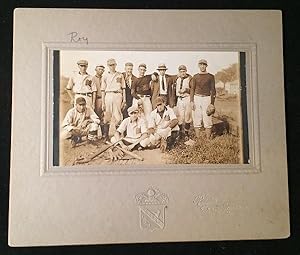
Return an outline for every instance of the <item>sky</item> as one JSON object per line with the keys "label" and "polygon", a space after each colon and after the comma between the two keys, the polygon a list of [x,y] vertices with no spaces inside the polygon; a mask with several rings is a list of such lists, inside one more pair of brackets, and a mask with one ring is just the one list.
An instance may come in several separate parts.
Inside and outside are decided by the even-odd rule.
{"label": "sky", "polygon": [[60,50],[61,75],[68,77],[74,72],[78,70],[77,61],[81,59],[88,60],[89,64],[87,72],[92,75],[96,74],[94,70],[96,65],[103,65],[107,68],[104,70],[109,71],[106,62],[109,58],[114,58],[117,63],[117,71],[123,72],[125,63],[130,62],[134,63],[133,74],[137,76],[138,74],[137,68],[140,63],[145,63],[147,66],[147,75],[157,70],[158,64],[165,63],[168,69],[167,74],[178,74],[178,66],[183,64],[187,66],[188,73],[192,75],[199,72],[198,63],[198,59],[206,59],[208,63],[207,71],[214,74],[222,69],[227,67],[234,63],[239,63],[239,57],[238,52],[219,52],[189,51],[102,51],[88,51]]}

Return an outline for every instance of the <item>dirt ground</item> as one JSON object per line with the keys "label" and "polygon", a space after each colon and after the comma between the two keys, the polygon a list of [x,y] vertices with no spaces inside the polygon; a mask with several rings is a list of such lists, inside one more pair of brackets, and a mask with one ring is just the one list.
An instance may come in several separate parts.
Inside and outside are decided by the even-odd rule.
{"label": "dirt ground", "polygon": [[[107,151],[84,165],[101,165],[106,164],[110,165],[141,164],[165,164],[167,163],[182,162],[175,159],[178,153],[179,158],[184,151],[182,152],[178,149],[174,151],[163,153],[161,153],[159,149],[152,149],[154,150],[136,151],[133,152],[145,159],[142,161],[135,159],[130,156],[126,155],[121,159],[116,161],[111,161]],[[97,146],[89,144],[85,141],[79,144],[74,148],[71,148],[70,141],[60,141],[60,166],[69,166],[77,164],[79,159],[86,159],[108,146],[101,141]],[[215,116],[220,116],[228,118],[238,126],[240,122],[240,103],[237,97],[230,97],[228,98],[217,98],[215,103],[216,109]],[[67,111],[72,108],[69,97],[64,88],[66,86],[68,79],[63,76],[61,80],[60,99],[60,123],[61,123]],[[219,141],[221,145],[227,143],[230,139],[230,143],[235,143],[231,145],[240,147],[240,138],[236,137],[234,140],[226,137]],[[233,158],[237,158],[236,163],[239,163],[239,159],[241,154],[241,150],[237,149],[232,156]],[[193,148],[187,148],[184,146],[177,147],[187,151],[193,151]],[[226,155],[226,157],[231,157],[231,155]],[[199,159],[203,156],[199,155]],[[227,162],[225,158],[223,162]],[[217,159],[221,162],[223,160]]]}

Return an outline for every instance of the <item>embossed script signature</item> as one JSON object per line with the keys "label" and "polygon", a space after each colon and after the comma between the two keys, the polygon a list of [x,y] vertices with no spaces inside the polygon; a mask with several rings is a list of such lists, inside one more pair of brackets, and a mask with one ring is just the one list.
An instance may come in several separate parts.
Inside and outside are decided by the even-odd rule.
{"label": "embossed script signature", "polygon": [[68,34],[70,37],[70,42],[75,43],[84,43],[88,44],[88,37],[80,36],[78,32],[71,32]]}

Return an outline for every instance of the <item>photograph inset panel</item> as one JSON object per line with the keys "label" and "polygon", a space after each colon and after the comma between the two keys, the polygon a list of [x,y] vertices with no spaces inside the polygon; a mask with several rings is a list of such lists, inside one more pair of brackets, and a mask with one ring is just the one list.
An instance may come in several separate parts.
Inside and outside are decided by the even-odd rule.
{"label": "photograph inset panel", "polygon": [[53,166],[96,165],[139,165],[200,164],[250,164],[248,135],[245,52],[212,51],[208,52],[198,51],[95,51],[62,50],[53,52],[53,96]]}

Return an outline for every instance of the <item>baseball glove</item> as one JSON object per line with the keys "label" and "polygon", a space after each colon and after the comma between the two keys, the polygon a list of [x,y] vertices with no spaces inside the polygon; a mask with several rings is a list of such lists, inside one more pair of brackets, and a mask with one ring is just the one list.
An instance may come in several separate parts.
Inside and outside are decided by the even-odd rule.
{"label": "baseball glove", "polygon": [[213,115],[215,112],[215,106],[213,104],[209,104],[206,111],[206,114],[209,116]]}

